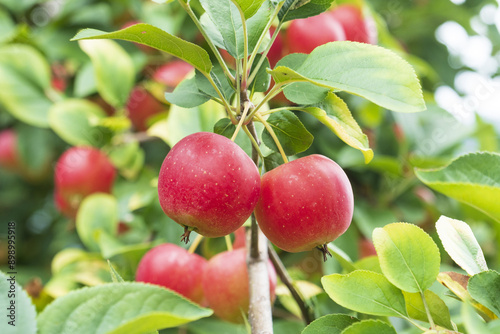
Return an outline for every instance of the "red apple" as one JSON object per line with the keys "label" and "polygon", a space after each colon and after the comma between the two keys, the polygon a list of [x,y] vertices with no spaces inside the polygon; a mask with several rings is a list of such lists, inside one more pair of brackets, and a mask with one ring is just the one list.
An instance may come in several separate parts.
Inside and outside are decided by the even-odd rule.
{"label": "red apple", "polygon": [[[242,312],[248,314],[249,304],[249,283],[246,259],[246,252],[244,248],[240,248],[232,251],[228,251],[220,253],[209,260],[204,272],[203,279],[203,288],[209,307],[214,310],[215,315],[224,320],[231,322],[239,323],[243,322]],[[276,273],[272,264],[268,261],[268,270],[271,300],[274,301],[275,297],[276,279]]]}
{"label": "red apple", "polygon": [[233,233],[235,234],[235,238],[232,247],[233,245],[233,249],[241,248],[245,248],[246,244],[246,230],[244,226],[243,226],[239,228]]}
{"label": "red apple", "polygon": [[237,145],[227,138],[217,134],[204,132],[200,132],[185,137],[172,148],[166,157],[161,167],[158,182],[158,191],[160,204],[166,214],[180,225],[185,227],[185,233],[183,237],[186,241],[191,230],[208,237],[221,237],[233,232],[243,224],[251,214],[258,200],[260,189],[260,176],[257,168],[248,155]]}
{"label": "red apple", "polygon": [[60,212],[65,216],[72,219],[76,218],[76,216],[79,204],[79,201],[75,201],[73,205],[65,200],[61,195],[59,191],[57,189],[54,193],[54,201],[55,205],[59,212]]}
{"label": "red apple", "polygon": [[115,177],[116,172],[113,166],[105,154],[97,149],[90,147],[73,147],[64,152],[59,159],[55,168],[55,195],[56,205],[60,208],[62,212],[72,212],[69,210],[76,210],[84,197],[93,193],[101,192],[110,193]]}
{"label": "red apple", "polygon": [[375,23],[372,17],[364,17],[361,8],[355,5],[349,4],[344,4],[334,8],[330,13],[329,11],[330,16],[339,22],[342,26],[345,32],[346,40],[372,44],[377,44],[377,32]]}
{"label": "red apple", "polygon": [[264,174],[262,178],[260,198],[255,210],[256,217],[260,227],[269,240],[278,247],[289,252],[307,251],[316,247],[328,254],[326,244],[334,240],[346,231],[350,224],[353,213],[353,193],[349,180],[341,167],[329,158],[315,154],[295,160],[280,166]]}
{"label": "red apple", "polygon": [[146,131],[148,127],[148,119],[153,116],[161,112],[166,110],[166,106],[161,103],[152,96],[144,87],[136,86],[132,91],[126,106],[127,114],[133,125],[138,131]]}
{"label": "red apple", "polygon": [[153,248],[146,253],[141,260],[138,266],[136,274],[136,281],[154,284],[162,286],[172,290],[197,303],[201,303],[204,298],[202,283],[203,273],[206,266],[207,262],[204,258],[196,254],[192,254],[183,248],[173,244],[162,244]]}
{"label": "red apple", "polygon": [[361,237],[358,244],[359,256],[360,259],[371,256],[377,255],[376,250],[372,241],[366,238],[362,237]]}
{"label": "red apple", "polygon": [[193,71],[194,67],[191,65],[181,60],[174,60],[170,62],[163,65],[157,69],[153,75],[154,80],[163,84],[166,86],[168,91],[170,91],[174,89],[189,73]]}
{"label": "red apple", "polygon": [[346,39],[344,31],[340,23],[333,19],[330,13],[325,12],[319,15],[303,19],[293,20],[287,30],[286,43],[291,53],[309,53],[319,46],[332,41],[342,41]]}
{"label": "red apple", "polygon": [[20,157],[18,153],[17,142],[17,133],[12,129],[7,129],[0,132],[0,166],[8,170],[14,171],[19,169],[22,165]]}
{"label": "red apple", "polygon": [[[283,38],[282,32],[280,31],[277,36],[268,53],[267,56],[268,59],[272,68],[274,68],[276,64],[285,54]],[[270,29],[271,38],[274,33],[276,29],[273,25]]]}

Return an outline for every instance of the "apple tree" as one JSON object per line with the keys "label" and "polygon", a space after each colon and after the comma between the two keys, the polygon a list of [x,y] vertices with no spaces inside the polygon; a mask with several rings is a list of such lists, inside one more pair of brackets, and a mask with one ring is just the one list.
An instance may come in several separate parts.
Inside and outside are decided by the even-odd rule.
{"label": "apple tree", "polygon": [[[479,119],[476,133],[450,119],[431,97],[440,76],[438,57],[429,57],[425,47],[438,49],[434,41],[415,46],[420,27],[411,33],[396,25],[394,16],[409,18],[408,26],[422,26],[415,13],[464,17],[464,12],[441,0],[432,5],[383,5],[376,1],[290,0],[226,0],[131,1],[6,2],[0,6],[0,32],[0,126],[0,161],[9,191],[5,206],[19,211],[7,216],[21,237],[16,249],[24,261],[51,263],[43,278],[25,280],[17,300],[19,328],[24,333],[323,333],[468,333],[478,329],[493,332],[499,328],[498,273],[492,269],[499,260],[491,245],[500,220],[497,202],[500,195],[496,130]],[[477,152],[464,155],[463,136],[481,145]],[[16,266],[13,243],[6,243],[7,264]],[[0,324],[1,333],[13,331],[6,322]],[[464,221],[484,227],[479,234]],[[0,275],[7,289],[8,267]],[[0,303],[12,303],[2,295]],[[23,240],[31,233],[30,245]]]}

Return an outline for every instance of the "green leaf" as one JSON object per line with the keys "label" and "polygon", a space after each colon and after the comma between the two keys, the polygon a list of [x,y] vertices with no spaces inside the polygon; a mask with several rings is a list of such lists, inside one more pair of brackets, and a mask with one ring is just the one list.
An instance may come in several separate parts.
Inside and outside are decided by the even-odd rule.
{"label": "green leaf", "polygon": [[96,126],[102,118],[106,117],[104,111],[97,105],[86,100],[80,99],[67,99],[53,104],[49,111],[49,123],[53,131],[69,144],[74,145],[81,145],[100,146],[103,144],[103,140],[105,129]]}
{"label": "green leaf", "polygon": [[84,39],[119,39],[143,44],[168,53],[185,61],[192,65],[200,71],[206,74],[210,72],[212,65],[208,53],[201,47],[172,35],[156,27],[144,23],[140,23],[115,32],[106,32],[93,29],[85,29],[81,31],[73,37],[72,41]]}
{"label": "green leaf", "polygon": [[376,228],[373,233],[373,240],[380,262],[381,267],[384,274],[390,282],[402,290],[409,292],[422,292],[429,288],[434,282],[439,274],[440,264],[440,258],[439,249],[430,236],[419,227],[415,225],[406,223],[393,223],[381,228]]}
{"label": "green leaf", "polygon": [[274,152],[264,157],[264,161],[265,171],[269,171],[280,166],[280,165],[284,164],[284,162],[283,158],[280,153],[276,152]]}
{"label": "green leaf", "polygon": [[[274,131],[284,150],[286,155],[290,156],[307,150],[313,142],[314,138],[307,130],[294,113],[288,110],[284,110],[279,112],[274,113],[267,119],[267,123],[271,126]],[[265,145],[271,149],[277,152],[278,148],[276,144],[267,129],[265,129],[262,134],[262,139]]]}
{"label": "green leaf", "polygon": [[115,197],[111,195],[102,193],[97,193],[88,196],[83,200],[78,211],[76,219],[76,228],[79,236],[85,246],[92,251],[99,251],[99,233],[104,232],[114,235],[117,229],[118,223],[118,206]]}
{"label": "green leaf", "polygon": [[385,322],[378,320],[368,319],[370,320],[364,320],[360,322],[356,322],[340,333],[345,334],[371,334],[375,333],[380,334],[397,334],[394,328],[390,325]]}
{"label": "green leaf", "polygon": [[90,288],[79,289],[57,299],[48,306],[38,317],[39,334],[86,334],[90,333],[101,334],[117,334],[121,333],[134,334],[139,334],[164,328],[175,327],[211,315],[213,311],[201,307],[191,302],[174,292],[158,286],[139,283],[127,283],[112,283]]}
{"label": "green leaf", "polygon": [[30,46],[18,44],[11,44],[0,48],[0,104],[16,118],[31,125],[39,127],[48,127],[48,111],[51,104],[50,100],[45,96],[45,90],[50,89],[50,69],[48,64],[44,57],[36,50]]}
{"label": "green leaf", "polygon": [[475,275],[470,278],[467,288],[471,296],[477,301],[485,306],[493,312],[494,312],[497,317],[500,317],[500,300],[499,296],[500,288],[500,274],[492,269],[488,271],[482,272]]}
{"label": "green leaf", "polygon": [[[225,49],[236,59],[242,59],[244,56],[244,48],[243,27],[240,13],[237,7],[232,1],[226,0],[199,0],[214,25],[216,26],[222,38]],[[268,0],[264,0],[255,14],[250,19],[246,20],[248,36],[248,50],[249,54],[253,52],[259,38],[264,31],[265,26],[270,18],[271,6]],[[211,35],[217,35],[211,28]],[[209,23],[205,23],[206,26],[213,26]],[[216,40],[220,39],[217,36]]]}
{"label": "green leaf", "polygon": [[110,261],[108,259],[107,261],[108,265],[110,270],[113,283],[120,283],[125,282],[123,278],[120,275],[115,269],[112,265]]}
{"label": "green leaf", "polygon": [[332,255],[340,264],[345,271],[350,272],[351,272],[357,269],[354,265],[352,260],[351,259],[348,254],[347,254],[341,249],[331,242],[327,245],[329,250]]}
{"label": "green leaf", "polygon": [[245,19],[248,19],[257,13],[257,12],[265,0],[232,0],[232,2],[238,6],[244,14]]}
{"label": "green leaf", "polygon": [[2,296],[0,299],[0,304],[3,314],[2,321],[0,321],[0,332],[3,334],[15,334],[19,333],[28,334],[33,334],[37,333],[36,313],[35,308],[32,303],[31,299],[23,289],[16,283],[16,275],[0,271],[0,289]]}
{"label": "green leaf", "polygon": [[336,274],[325,276],[321,279],[323,287],[332,300],[342,306],[355,311],[372,315],[406,317],[406,311],[403,293],[389,282],[383,275],[365,270],[356,270],[346,275]]}
{"label": "green leaf", "polygon": [[330,314],[319,318],[315,320],[306,327],[300,334],[340,334],[346,328],[355,323],[360,321],[356,318],[343,314]]}
{"label": "green leaf", "polygon": [[474,310],[472,306],[468,303],[463,303],[461,313],[461,317],[463,321],[464,326],[467,331],[466,333],[471,334],[476,334],[495,333],[488,330],[484,321]]}
{"label": "green leaf", "polygon": [[214,133],[224,136],[229,139],[231,139],[231,138],[234,133],[236,129],[236,127],[231,121],[229,118],[226,117],[221,119],[214,125]]}
{"label": "green leaf", "polygon": [[82,98],[91,95],[97,91],[97,86],[96,79],[94,73],[94,69],[90,61],[81,66],[81,67],[76,74],[74,84],[74,96]]}
{"label": "green leaf", "polygon": [[417,169],[416,174],[421,181],[433,189],[459,201],[467,204],[483,212],[500,223],[500,207],[498,204],[498,198],[500,198],[500,169],[496,168],[500,163],[500,154],[485,152],[468,154],[463,155],[454,160],[448,165],[442,168],[425,170]]}
{"label": "green leaf", "polygon": [[[297,82],[285,86],[283,92],[287,99],[294,103],[302,105],[309,105],[319,103],[325,99],[330,89],[328,88],[320,87],[308,82]],[[292,53],[279,60],[275,67],[284,66],[296,71],[304,62],[307,58],[309,54],[296,53]]]}
{"label": "green leaf", "polygon": [[[453,326],[451,322],[449,309],[443,300],[433,292],[429,290],[425,290],[424,295],[432,318],[436,324],[445,328],[453,330]],[[420,293],[415,293],[403,292],[405,299],[407,311],[410,318],[426,322],[429,322],[423,301]]]}
{"label": "green leaf", "polygon": [[[271,77],[267,70],[270,66],[269,60],[265,57],[263,64],[259,69],[256,75],[249,88],[250,91],[257,92],[265,92],[269,89]],[[255,59],[252,68],[250,72],[253,72],[254,69],[253,66],[256,66],[259,62],[262,56],[261,54],[258,54]]]}
{"label": "green leaf", "polygon": [[16,30],[16,26],[14,22],[8,12],[0,9],[0,43],[3,43],[9,41],[15,34]]}
{"label": "green leaf", "polygon": [[469,281],[469,276],[460,274],[455,272],[443,272],[438,275],[438,281],[443,285],[449,289],[457,298],[474,306],[478,310],[480,314],[489,319],[495,319],[497,318],[494,313],[483,305],[472,299],[472,298],[467,289],[468,279]]}
{"label": "green leaf", "polygon": [[324,124],[343,141],[350,146],[361,151],[363,154],[365,159],[365,163],[369,163],[373,158],[374,155],[372,150],[369,146],[368,137],[364,134],[356,121],[353,117],[348,107],[345,102],[333,93],[328,93],[327,97],[320,103],[313,107],[304,108],[303,110],[311,114]]}
{"label": "green leaf", "polygon": [[289,21],[291,20],[305,18],[317,15],[329,9],[334,0],[285,0],[285,3],[281,9],[278,15],[279,20],[283,22]]}
{"label": "green leaf", "polygon": [[185,79],[175,88],[173,92],[165,92],[165,98],[169,103],[174,104],[180,107],[187,108],[193,108],[198,106],[206,102],[210,99],[209,95],[199,90],[194,77],[193,78]]}
{"label": "green leaf", "polygon": [[[210,75],[213,80],[225,98],[229,100],[235,91],[227,79],[223,70],[219,65],[215,65],[211,70]],[[196,70],[195,77],[195,81],[197,86],[200,91],[210,96],[214,97],[219,98],[219,96],[214,88],[208,79],[200,72]]]}
{"label": "green leaf", "polygon": [[471,276],[486,270],[487,272],[488,268],[482,250],[473,233],[469,226],[464,222],[446,217],[442,215],[436,223],[436,229],[444,248],[453,260]]}
{"label": "green leaf", "polygon": [[361,96],[383,107],[394,111],[405,112],[415,112],[425,110],[425,105],[420,84],[413,69],[407,62],[391,51],[377,46],[347,41],[341,42],[332,42],[318,47],[308,56],[300,67],[295,70],[282,66],[278,66],[269,72],[277,84],[284,84],[298,82],[308,82],[332,90],[340,90]]}
{"label": "green leaf", "polygon": [[107,40],[80,40],[79,44],[81,48],[91,59],[93,66],[97,89],[102,98],[111,105],[118,108],[124,106],[128,99],[135,80],[135,75],[133,61],[123,48],[119,46],[116,42]]}

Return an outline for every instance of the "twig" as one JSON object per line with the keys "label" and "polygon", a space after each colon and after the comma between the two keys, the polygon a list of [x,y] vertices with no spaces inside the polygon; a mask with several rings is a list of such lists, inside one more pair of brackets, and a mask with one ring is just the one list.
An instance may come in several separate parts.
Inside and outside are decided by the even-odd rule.
{"label": "twig", "polygon": [[268,248],[269,257],[272,262],[277,273],[283,283],[289,290],[292,296],[295,300],[301,311],[303,319],[306,325],[312,322],[314,318],[310,309],[308,305],[304,301],[299,293],[293,285],[292,280],[278,255],[270,244]]}

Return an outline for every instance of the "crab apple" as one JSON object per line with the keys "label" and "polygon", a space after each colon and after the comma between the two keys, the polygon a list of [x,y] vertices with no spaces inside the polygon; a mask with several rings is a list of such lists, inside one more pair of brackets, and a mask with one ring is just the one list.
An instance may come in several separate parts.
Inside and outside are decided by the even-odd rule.
{"label": "crab apple", "polygon": [[264,174],[262,178],[260,198],[255,210],[255,214],[260,227],[268,239],[279,248],[289,252],[298,252],[310,250],[316,247],[323,251],[325,258],[328,253],[326,244],[334,240],[346,231],[350,224],[353,213],[353,192],[349,181],[345,173],[339,165],[327,157],[316,154],[300,158],[280,166]]}
{"label": "crab apple", "polygon": [[227,138],[217,134],[205,132],[198,132],[184,138],[173,147],[164,160],[159,174],[158,185],[159,201],[164,212],[177,223],[185,227],[184,240],[188,240],[189,233],[193,230],[202,235],[209,237],[217,237],[224,236],[234,231],[241,226],[251,214],[258,200],[260,191],[260,177],[257,167],[246,153],[236,144]]}
{"label": "crab apple", "polygon": [[309,53],[319,46],[332,41],[344,41],[346,38],[342,25],[333,18],[326,12],[319,15],[303,19],[293,20],[287,30],[286,41],[288,48],[291,53]]}
{"label": "crab apple", "polygon": [[[242,312],[248,314],[249,304],[249,283],[246,259],[246,252],[244,248],[240,248],[232,251],[228,251],[220,253],[209,260],[204,272],[203,279],[203,288],[206,300],[210,308],[214,310],[215,315],[222,319],[230,322],[239,323],[243,322]],[[268,271],[271,299],[273,302],[275,298],[276,278],[276,273],[272,265],[268,260]]]}
{"label": "crab apple", "polygon": [[55,168],[55,188],[56,192],[55,197],[56,205],[60,208],[62,212],[72,212],[69,210],[76,210],[84,197],[93,193],[101,192],[110,193],[115,177],[116,173],[115,169],[105,154],[97,149],[90,147],[73,147],[64,152],[59,159]]}
{"label": "crab apple", "polygon": [[0,166],[6,169],[11,170],[17,170],[22,166],[20,157],[18,153],[17,142],[17,133],[12,129],[7,129],[0,132]]}
{"label": "crab apple", "polygon": [[201,303],[204,299],[202,284],[203,273],[207,264],[207,260],[196,254],[189,253],[186,249],[173,244],[166,243],[155,247],[148,251],[142,258],[138,266],[136,274],[136,281],[154,284],[162,286],[172,290],[197,303]]}
{"label": "crab apple", "polygon": [[[270,48],[267,57],[269,61],[272,68],[274,68],[276,64],[285,54],[283,38],[283,35],[281,31],[280,31],[277,36],[274,42]],[[275,33],[276,28],[273,26],[270,28],[270,32],[271,36]]]}
{"label": "crab apple", "polygon": [[144,88],[137,85],[132,91],[127,102],[126,107],[127,115],[131,121],[135,129],[142,131],[146,131],[148,127],[148,123],[147,122],[149,118],[167,109],[161,102],[160,102]]}
{"label": "crab apple", "polygon": [[189,73],[193,71],[194,67],[191,65],[181,60],[174,60],[161,66],[154,72],[153,77],[154,80],[161,83],[166,86],[169,91],[173,90]]}
{"label": "crab apple", "polygon": [[346,38],[346,40],[359,42],[373,44],[377,44],[377,34],[375,22],[371,16],[364,16],[360,7],[352,4],[343,4],[345,5],[340,5],[328,13],[333,18],[340,23],[344,30]]}

